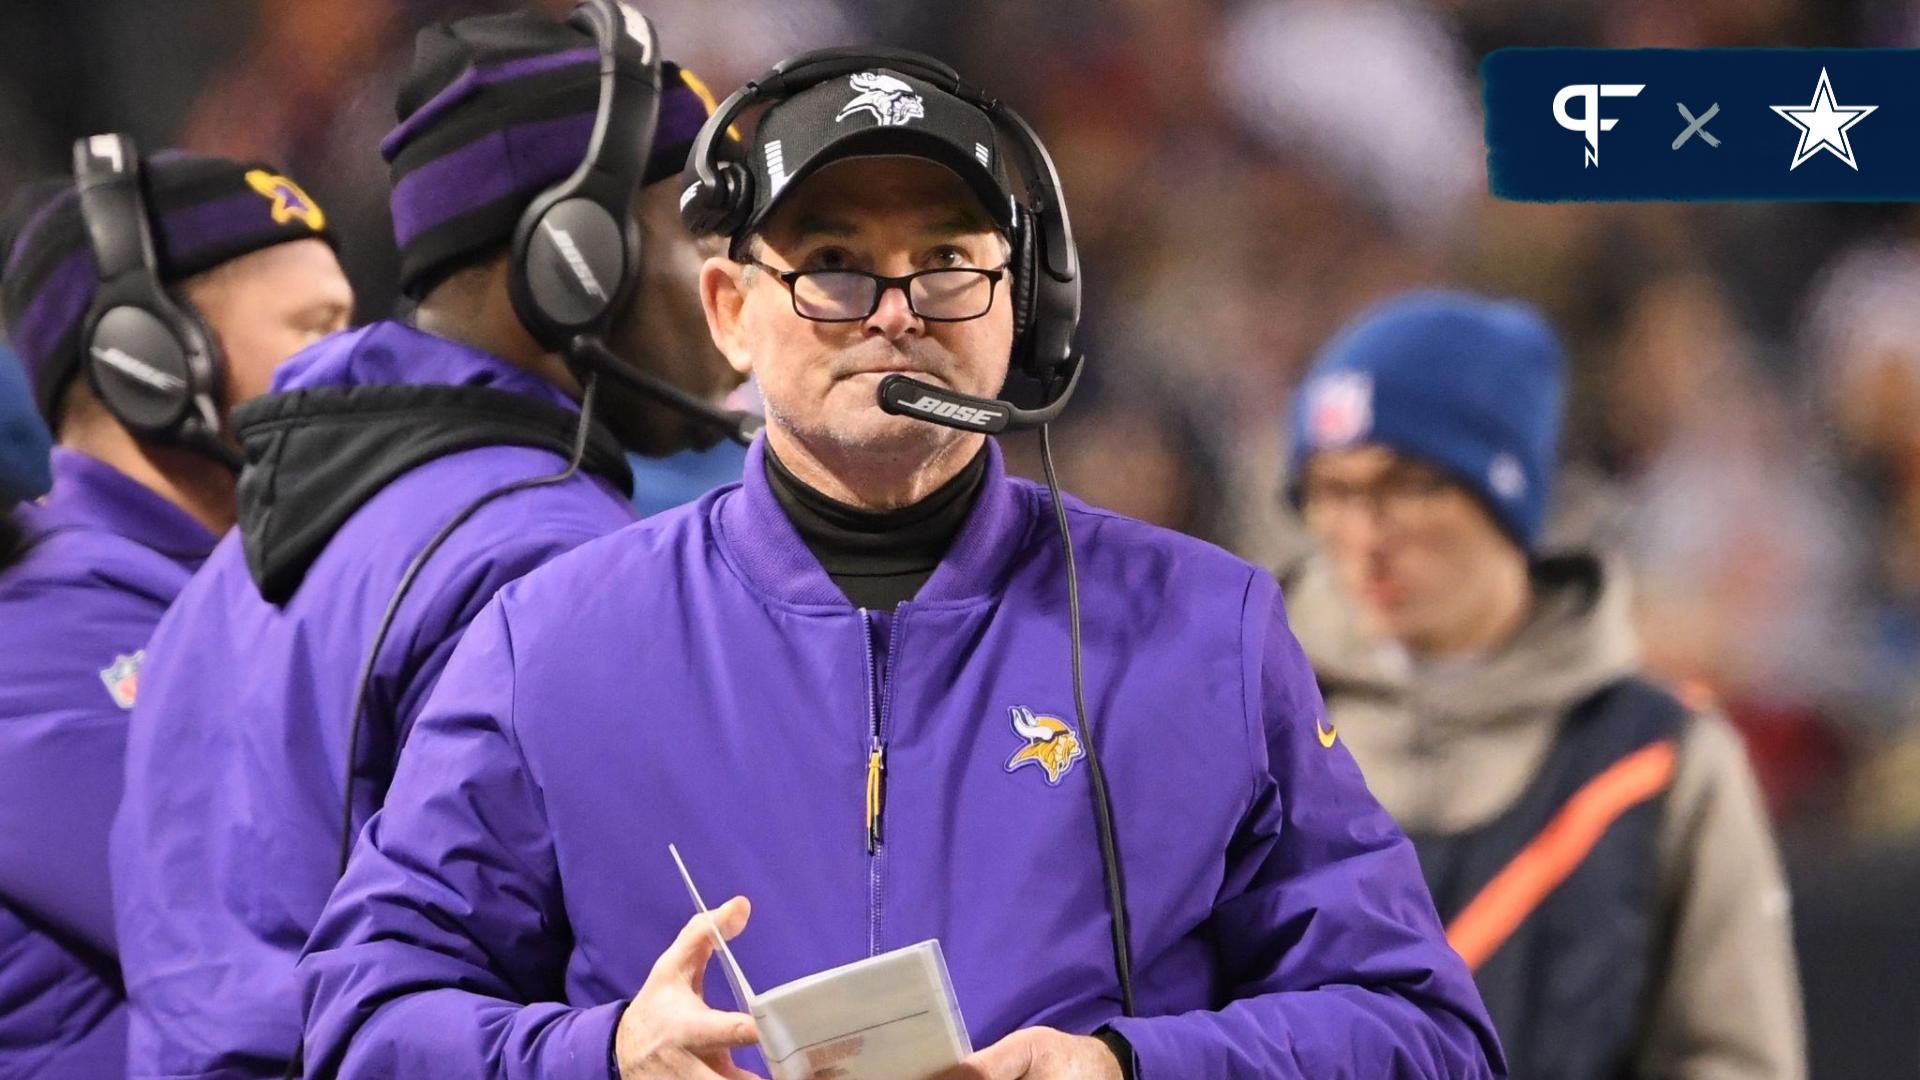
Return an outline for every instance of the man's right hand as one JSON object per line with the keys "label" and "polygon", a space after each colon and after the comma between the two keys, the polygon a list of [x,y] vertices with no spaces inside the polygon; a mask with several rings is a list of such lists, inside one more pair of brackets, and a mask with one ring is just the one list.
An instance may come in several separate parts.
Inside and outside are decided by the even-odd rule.
{"label": "man's right hand", "polygon": [[[754,1074],[734,1066],[729,1055],[730,1048],[756,1044],[758,1031],[750,1015],[711,1009],[702,998],[705,972],[714,947],[704,915],[695,914],[656,962],[644,986],[623,1012],[614,1040],[620,1080],[755,1080]],[[725,939],[731,940],[743,930],[749,917],[749,902],[738,895],[712,913]]]}

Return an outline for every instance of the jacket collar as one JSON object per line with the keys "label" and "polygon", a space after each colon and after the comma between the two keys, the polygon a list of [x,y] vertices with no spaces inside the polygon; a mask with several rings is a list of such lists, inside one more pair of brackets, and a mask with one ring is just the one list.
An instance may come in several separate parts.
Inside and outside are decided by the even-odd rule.
{"label": "jacket collar", "polygon": [[[781,507],[766,478],[764,434],[749,448],[741,486],[721,497],[714,511],[722,546],[748,582],[773,599],[789,604],[851,609],[851,605],[809,549]],[[989,438],[986,449],[988,460],[975,505],[938,569],[911,602],[917,604],[979,600],[997,592],[1022,549],[1032,523],[1031,500],[1018,481],[1006,476],[1000,447]]]}
{"label": "jacket collar", "polygon": [[577,412],[579,405],[558,387],[499,358],[462,343],[434,335],[402,323],[390,320],[376,322],[326,339],[289,359],[275,372],[271,393],[279,394],[309,389],[398,385],[485,388],[522,395]]}
{"label": "jacket collar", "polygon": [[71,528],[89,528],[109,531],[176,560],[194,563],[204,560],[219,539],[183,509],[142,484],[104,462],[76,450],[58,446],[50,453],[54,485],[48,495],[24,510],[31,535]]}

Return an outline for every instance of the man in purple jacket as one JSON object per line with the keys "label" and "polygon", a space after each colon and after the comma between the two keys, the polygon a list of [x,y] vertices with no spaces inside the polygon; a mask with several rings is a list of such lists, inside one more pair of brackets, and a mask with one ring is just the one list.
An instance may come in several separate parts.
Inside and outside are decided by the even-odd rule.
{"label": "man in purple jacket", "polygon": [[[704,972],[708,946],[665,848],[677,842],[703,887],[733,899],[717,913],[743,969],[765,987],[929,938],[940,939],[977,1054],[953,1075],[966,1078],[1483,1077],[1503,1073],[1498,1045],[1467,972],[1445,942],[1409,843],[1374,801],[1330,727],[1271,575],[1200,542],[1066,500],[1078,560],[1088,717],[1073,702],[1066,565],[1045,489],[1006,476],[998,446],[982,436],[882,412],[875,397],[888,375],[906,373],[944,392],[991,397],[1007,377],[1016,335],[1008,273],[1011,194],[997,163],[1003,129],[968,101],[874,60],[774,102],[756,129],[749,215],[700,278],[711,333],[737,368],[757,375],[770,419],[738,485],[575,550],[501,591],[469,628],[423,710],[384,809],[370,822],[303,958],[309,1062],[329,1076],[594,1078],[741,1077],[759,1065],[754,1024]],[[1122,1013],[1085,728],[1094,721],[1126,884],[1134,1016]]]}
{"label": "man in purple jacket", "polygon": [[[0,303],[40,412],[55,435],[51,492],[0,519],[0,770],[0,1076],[95,1080],[125,1075],[126,1013],[108,894],[108,828],[122,786],[122,761],[149,636],[164,610],[234,518],[234,474],[215,446],[180,444],[151,431],[138,435],[97,387],[109,374],[83,370],[119,346],[83,341],[89,311],[103,286],[72,180],[35,185],[20,196],[0,229]],[[345,324],[354,298],[328,239],[323,213],[290,181],[266,167],[195,155],[162,153],[146,160],[139,184],[154,242],[156,276],[186,314],[203,322],[221,357],[207,374],[219,401],[242,402],[263,392],[275,366],[302,347]],[[128,365],[148,362],[128,354],[113,359]]]}
{"label": "man in purple jacket", "polygon": [[[586,153],[600,92],[594,35],[531,12],[464,20],[423,30],[384,153],[394,172],[393,212],[405,290],[419,302],[412,325],[384,321],[331,339],[295,358],[237,423],[250,461],[240,488],[240,525],[215,551],[155,633],[128,759],[126,796],[113,829],[112,874],[131,1014],[130,1056],[139,1077],[281,1077],[301,1041],[295,960],[342,867],[344,840],[380,805],[406,732],[466,624],[498,587],[567,549],[633,521],[623,448],[670,451],[693,437],[675,418],[602,387],[578,472],[486,501],[423,562],[378,643],[362,704],[357,689],[389,604],[429,540],[489,491],[563,472],[580,430],[580,385],[564,359],[536,343],[508,297],[508,243],[521,212],[538,194],[572,172]],[[634,201],[643,236],[643,280],[611,326],[614,351],[698,396],[718,396],[738,381],[705,337],[689,338],[682,326],[699,326],[698,300],[682,271],[700,256],[675,216],[673,183],[645,186]],[[699,94],[668,64],[647,181],[674,176],[708,110]]]}

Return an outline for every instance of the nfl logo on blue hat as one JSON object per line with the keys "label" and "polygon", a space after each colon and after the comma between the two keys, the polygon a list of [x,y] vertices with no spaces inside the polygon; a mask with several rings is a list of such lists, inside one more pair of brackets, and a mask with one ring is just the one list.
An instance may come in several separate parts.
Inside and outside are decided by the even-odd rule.
{"label": "nfl logo on blue hat", "polygon": [[1371,427],[1373,384],[1371,376],[1361,372],[1336,372],[1314,380],[1308,389],[1309,399],[1307,423],[1309,439],[1317,449],[1351,445],[1361,441]]}

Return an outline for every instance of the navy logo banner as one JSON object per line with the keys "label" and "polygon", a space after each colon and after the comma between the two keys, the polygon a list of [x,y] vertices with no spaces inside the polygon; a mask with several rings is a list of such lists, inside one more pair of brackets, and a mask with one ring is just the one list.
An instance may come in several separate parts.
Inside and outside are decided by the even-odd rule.
{"label": "navy logo banner", "polygon": [[1523,201],[1724,200],[1920,201],[1920,49],[1505,49],[1492,52],[1482,63],[1490,185],[1495,196]]}

